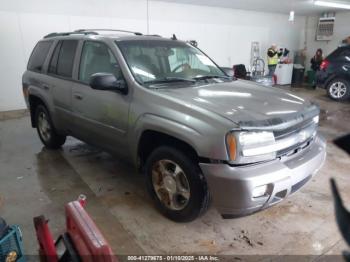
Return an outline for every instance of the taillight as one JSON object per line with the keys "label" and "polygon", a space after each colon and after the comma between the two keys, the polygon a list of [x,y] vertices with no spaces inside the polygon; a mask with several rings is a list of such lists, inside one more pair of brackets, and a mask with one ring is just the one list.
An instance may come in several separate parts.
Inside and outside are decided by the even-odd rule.
{"label": "taillight", "polygon": [[322,70],[326,70],[330,63],[328,60],[323,60],[320,66],[321,71]]}

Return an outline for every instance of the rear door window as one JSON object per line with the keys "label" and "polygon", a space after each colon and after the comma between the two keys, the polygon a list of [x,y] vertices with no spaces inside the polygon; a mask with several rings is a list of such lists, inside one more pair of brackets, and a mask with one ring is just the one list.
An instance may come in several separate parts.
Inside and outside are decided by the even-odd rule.
{"label": "rear door window", "polygon": [[43,68],[44,63],[49,51],[53,41],[40,41],[35,47],[32,53],[28,63],[27,69],[32,71],[41,72]]}
{"label": "rear door window", "polygon": [[49,67],[49,73],[52,73],[61,76],[70,78],[72,77],[72,73],[75,55],[78,43],[78,40],[63,40],[58,43],[53,54]]}

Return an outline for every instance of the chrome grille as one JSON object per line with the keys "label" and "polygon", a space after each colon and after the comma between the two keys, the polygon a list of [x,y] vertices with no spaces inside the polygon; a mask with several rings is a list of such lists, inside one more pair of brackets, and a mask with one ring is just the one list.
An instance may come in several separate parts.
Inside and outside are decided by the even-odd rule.
{"label": "chrome grille", "polygon": [[[303,140],[295,144],[282,149],[277,152],[277,157],[285,156],[289,156],[301,151],[309,146],[313,142],[314,136],[316,133],[317,128],[317,124],[311,119],[299,124],[283,130],[274,131],[274,134],[276,142],[280,142],[285,141],[290,139]],[[306,139],[302,139],[304,135]]]}

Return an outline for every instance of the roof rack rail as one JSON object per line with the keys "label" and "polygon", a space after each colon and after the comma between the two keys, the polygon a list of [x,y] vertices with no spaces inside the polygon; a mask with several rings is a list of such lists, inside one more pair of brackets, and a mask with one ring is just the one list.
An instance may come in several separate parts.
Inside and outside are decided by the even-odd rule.
{"label": "roof rack rail", "polygon": [[76,32],[80,33],[87,32],[95,32],[96,34],[96,31],[108,31],[115,32],[130,33],[136,35],[143,35],[143,34],[139,32],[135,32],[126,30],[112,29],[80,29],[73,31]]}
{"label": "roof rack rail", "polygon": [[163,37],[161,35],[155,34],[149,34],[147,35],[143,35],[146,36],[159,37]]}
{"label": "roof rack rail", "polygon": [[98,33],[91,31],[87,31],[79,32],[76,31],[72,32],[57,32],[51,33],[43,37],[45,38],[49,38],[59,36],[67,36],[76,34],[80,34],[89,35],[87,34],[97,35]]}

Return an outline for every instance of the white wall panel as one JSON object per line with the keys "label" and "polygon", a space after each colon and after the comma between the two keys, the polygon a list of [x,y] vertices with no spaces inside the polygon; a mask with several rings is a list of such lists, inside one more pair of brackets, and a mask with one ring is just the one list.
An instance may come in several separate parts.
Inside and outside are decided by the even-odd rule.
{"label": "white wall panel", "polygon": [[25,62],[24,47],[21,34],[21,30],[19,24],[19,18],[17,14],[12,12],[4,12],[0,11],[0,30],[1,34],[0,45],[0,77],[1,81],[0,92],[0,111],[3,111],[21,108],[25,106],[22,94],[21,81],[21,75],[25,68]]}
{"label": "white wall panel", "polygon": [[70,16],[74,15],[79,16],[91,16],[112,17],[131,18],[146,19],[146,12],[145,12],[147,4],[146,0],[9,0],[0,0],[0,10],[22,13],[32,13],[55,14]]}
{"label": "white wall panel", "polygon": [[111,18],[110,20],[110,24],[109,28],[127,30],[144,33],[145,35],[147,32],[147,24],[146,19],[144,20],[136,19],[116,18]]}
{"label": "white wall panel", "polygon": [[70,16],[70,29],[68,30],[85,29],[83,28],[90,29],[88,28],[93,29],[93,28],[97,29],[104,28],[109,28],[111,23],[111,22],[110,18],[106,17],[102,17],[82,16]]}
{"label": "white wall panel", "polygon": [[44,36],[50,33],[60,31],[70,31],[69,21],[69,17],[62,15],[51,15],[39,13],[23,13],[18,15],[19,17],[19,21],[23,40],[24,52],[25,57],[23,58],[26,62],[30,55],[34,47],[38,41],[40,39]]}

